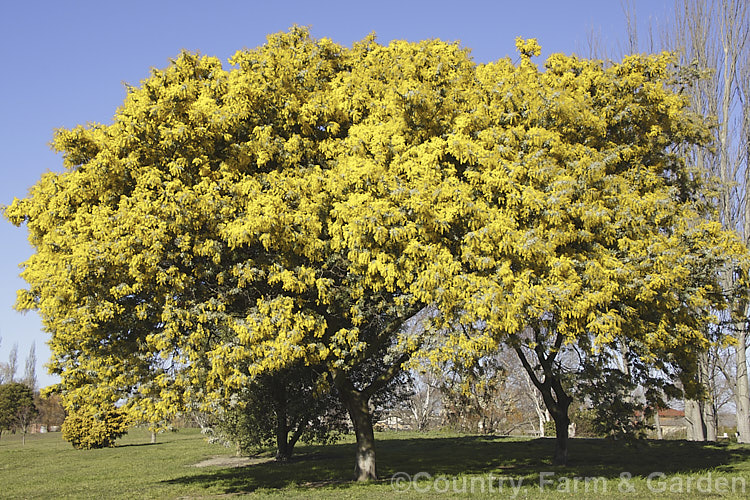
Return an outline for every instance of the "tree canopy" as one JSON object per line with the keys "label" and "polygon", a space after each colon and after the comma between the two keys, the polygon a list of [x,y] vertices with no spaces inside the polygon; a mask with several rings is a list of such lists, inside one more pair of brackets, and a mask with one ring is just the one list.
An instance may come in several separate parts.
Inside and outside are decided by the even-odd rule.
{"label": "tree canopy", "polygon": [[[687,100],[679,91],[673,55],[631,56],[609,67],[598,61],[552,54],[541,72],[530,59],[539,52],[533,42],[517,40],[522,59],[517,66],[506,60],[476,68],[477,84],[485,100],[461,118],[447,143],[461,144],[464,166],[462,203],[471,204],[480,216],[472,218],[470,230],[460,235],[460,245],[454,255],[461,268],[439,308],[470,328],[455,329],[447,344],[448,350],[473,356],[484,347],[506,342],[514,346],[556,421],[558,432],[567,432],[569,396],[560,382],[557,356],[564,345],[573,345],[590,354],[625,347],[648,367],[671,371],[688,370],[697,354],[716,340],[710,327],[726,299],[719,280],[722,267],[746,269],[746,250],[734,233],[724,231],[715,219],[711,183],[686,159],[685,150],[690,145],[706,146],[710,141],[706,124],[687,109]],[[567,459],[562,437],[556,459],[562,463]]]}
{"label": "tree canopy", "polygon": [[[519,40],[520,64],[507,59],[479,66],[456,44],[439,41],[376,43],[372,36],[348,48],[297,28],[271,36],[263,47],[237,52],[227,71],[217,59],[186,52],[133,88],[109,125],[93,124],[55,132],[54,146],[64,157],[66,171],[46,173],[24,199],[17,199],[4,212],[15,225],[26,223],[34,252],[21,273],[30,288],[19,293],[18,308],[38,310],[50,335],[51,370],[61,376],[60,390],[69,409],[126,400],[126,406],[157,421],[191,403],[206,404],[227,398],[261,375],[301,363],[327,366],[320,388],[333,386],[348,410],[358,436],[357,478],[376,477],[368,400],[385,387],[437,326],[467,325],[425,356],[471,359],[505,341],[521,342],[528,327],[538,332],[532,348],[549,338],[550,348],[591,338],[590,348],[624,339],[637,341],[643,357],[655,362],[707,344],[708,310],[722,301],[715,282],[715,263],[737,258],[745,250],[710,217],[709,191],[681,154],[682,146],[707,142],[707,128],[670,86],[670,56],[634,56],[606,69],[600,62],[554,54],[540,71],[531,60],[540,50],[536,42]],[[407,328],[409,321],[429,304],[441,313],[418,328]]]}

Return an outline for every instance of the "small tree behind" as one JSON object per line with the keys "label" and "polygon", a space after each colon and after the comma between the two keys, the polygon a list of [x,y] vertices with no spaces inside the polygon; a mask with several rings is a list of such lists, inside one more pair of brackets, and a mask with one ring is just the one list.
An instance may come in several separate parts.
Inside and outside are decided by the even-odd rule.
{"label": "small tree behind", "polygon": [[509,355],[512,351],[501,349],[482,357],[469,364],[455,364],[446,370],[441,389],[446,420],[449,425],[457,430],[473,432],[510,434],[513,430],[523,426],[525,420],[519,408],[520,393],[513,387],[509,379]]}
{"label": "small tree behind", "polygon": [[5,429],[21,430],[23,443],[25,445],[25,436],[38,411],[34,403],[34,395],[32,389],[23,384],[14,382],[0,385],[0,433]]}
{"label": "small tree behind", "polygon": [[210,440],[235,447],[238,453],[245,454],[257,452],[275,444],[277,461],[285,461],[291,458],[296,444],[301,440],[308,442],[326,442],[346,429],[346,411],[338,398],[320,378],[321,371],[309,366],[300,365],[269,374],[265,374],[246,386],[210,416]]}
{"label": "small tree behind", "polygon": [[35,395],[35,404],[39,412],[37,420],[40,424],[49,430],[56,426],[58,427],[62,425],[65,419],[65,411],[62,405],[60,396],[56,394],[43,395],[38,392]]}

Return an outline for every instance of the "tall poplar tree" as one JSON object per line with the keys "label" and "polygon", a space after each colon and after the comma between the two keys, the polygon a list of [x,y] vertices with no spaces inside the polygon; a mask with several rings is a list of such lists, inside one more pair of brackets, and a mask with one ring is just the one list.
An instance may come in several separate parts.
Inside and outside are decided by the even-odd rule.
{"label": "tall poplar tree", "polygon": [[[748,189],[750,178],[747,143],[749,107],[747,89],[743,82],[750,70],[750,8],[744,0],[712,0],[708,2],[693,0],[680,0],[675,2],[675,22],[666,36],[665,45],[678,55],[691,84],[688,90],[691,108],[714,119],[712,147],[695,148],[691,152],[697,165],[707,174],[721,180],[715,197],[719,219],[727,230],[736,231],[746,245],[750,240],[750,204],[748,200]],[[733,381],[739,442],[750,443],[750,385],[747,368],[748,328],[748,302],[742,290],[741,276],[728,267],[724,273],[723,286],[733,297],[732,306],[725,316],[729,327],[728,334],[735,338],[734,355],[734,367],[724,367],[724,375]],[[693,433],[696,439],[716,440],[716,417],[712,402],[712,395],[709,390],[707,400],[686,403],[686,411],[697,424]],[[701,381],[707,386],[711,375],[708,370],[708,360],[701,362]]]}

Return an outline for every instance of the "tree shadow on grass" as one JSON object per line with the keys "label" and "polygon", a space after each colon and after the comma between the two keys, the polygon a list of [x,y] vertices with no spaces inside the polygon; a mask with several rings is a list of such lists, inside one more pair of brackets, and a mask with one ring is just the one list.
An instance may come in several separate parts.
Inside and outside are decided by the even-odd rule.
{"label": "tree shadow on grass", "polygon": [[[387,483],[396,472],[406,472],[412,477],[419,472],[426,472],[432,476],[491,475],[524,479],[525,484],[537,482],[541,471],[570,476],[617,478],[623,473],[644,477],[655,472],[667,474],[700,472],[709,469],[725,472],[735,471],[738,464],[750,461],[750,448],[722,443],[699,443],[683,441],[644,441],[632,444],[602,439],[573,439],[569,446],[570,459],[567,467],[553,466],[551,460],[555,439],[522,439],[488,436],[402,438],[385,436],[378,439],[377,446],[378,474]],[[302,446],[295,458],[286,463],[266,462],[239,468],[215,469],[170,480],[166,483],[218,489],[225,493],[248,493],[259,489],[310,488],[324,486],[328,488],[347,488],[352,486],[355,445],[348,443],[323,446]]]}
{"label": "tree shadow on grass", "polygon": [[149,442],[147,443],[135,443],[119,444],[119,442],[116,446],[117,448],[136,447],[155,446],[159,445],[163,445],[166,443],[162,442],[158,442],[154,443]]}

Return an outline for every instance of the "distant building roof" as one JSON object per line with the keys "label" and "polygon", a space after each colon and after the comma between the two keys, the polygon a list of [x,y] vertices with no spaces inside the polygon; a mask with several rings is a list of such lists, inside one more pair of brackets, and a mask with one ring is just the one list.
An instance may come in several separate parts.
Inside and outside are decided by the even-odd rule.
{"label": "distant building roof", "polygon": [[660,418],[680,418],[685,416],[684,411],[670,408],[666,408],[668,409],[659,410],[658,414]]}

